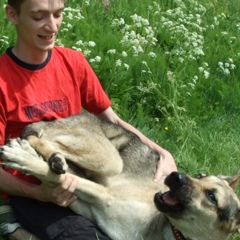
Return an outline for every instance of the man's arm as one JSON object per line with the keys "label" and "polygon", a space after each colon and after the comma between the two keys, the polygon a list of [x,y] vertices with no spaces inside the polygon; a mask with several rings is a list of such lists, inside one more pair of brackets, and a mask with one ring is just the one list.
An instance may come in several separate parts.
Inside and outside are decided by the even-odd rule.
{"label": "man's arm", "polygon": [[143,134],[138,130],[131,125],[124,121],[115,113],[111,107],[110,107],[96,116],[103,119],[108,120],[136,134],[142,141],[144,143],[159,154],[161,158],[158,164],[156,172],[154,177],[154,181],[157,182],[161,179],[160,178],[163,174],[167,175],[174,171],[177,171],[177,169],[175,161],[173,157],[170,152],[169,152],[152,141]]}
{"label": "man's arm", "polygon": [[58,186],[54,188],[44,185],[46,184],[37,185],[24,181],[14,176],[7,172],[0,166],[0,192],[13,196],[17,196],[33,198],[40,201],[48,202],[52,202],[61,206],[67,206],[73,202],[77,198],[73,194],[76,187],[76,179],[67,175],[65,181]]}

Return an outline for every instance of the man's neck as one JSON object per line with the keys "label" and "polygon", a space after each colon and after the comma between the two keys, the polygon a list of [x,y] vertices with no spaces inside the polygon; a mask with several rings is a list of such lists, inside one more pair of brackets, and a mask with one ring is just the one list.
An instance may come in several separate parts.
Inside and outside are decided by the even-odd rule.
{"label": "man's neck", "polygon": [[18,46],[16,46],[12,48],[12,52],[17,58],[26,63],[31,64],[37,65],[41,64],[47,59],[48,55],[48,51],[41,51],[37,50],[32,53],[33,51],[22,48]]}

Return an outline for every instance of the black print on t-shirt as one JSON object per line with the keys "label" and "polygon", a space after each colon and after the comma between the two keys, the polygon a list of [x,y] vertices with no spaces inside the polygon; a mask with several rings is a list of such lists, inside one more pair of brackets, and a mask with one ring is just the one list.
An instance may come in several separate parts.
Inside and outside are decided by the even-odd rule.
{"label": "black print on t-shirt", "polygon": [[66,97],[65,99],[55,100],[50,101],[41,103],[40,104],[36,104],[32,106],[27,106],[29,107],[24,108],[24,110],[26,114],[28,119],[32,119],[41,117],[50,112],[58,112],[60,113],[68,111],[68,100]]}

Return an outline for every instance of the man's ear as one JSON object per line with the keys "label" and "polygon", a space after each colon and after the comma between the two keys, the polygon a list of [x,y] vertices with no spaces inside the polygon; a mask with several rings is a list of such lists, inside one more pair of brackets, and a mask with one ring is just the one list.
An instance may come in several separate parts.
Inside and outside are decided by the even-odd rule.
{"label": "man's ear", "polygon": [[18,15],[16,11],[12,6],[8,5],[6,7],[6,15],[8,19],[12,24],[17,25],[18,21]]}

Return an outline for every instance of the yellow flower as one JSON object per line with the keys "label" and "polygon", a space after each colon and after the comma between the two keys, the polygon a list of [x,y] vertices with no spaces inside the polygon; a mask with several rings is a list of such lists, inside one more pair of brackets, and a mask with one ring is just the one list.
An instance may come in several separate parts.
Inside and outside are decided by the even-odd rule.
{"label": "yellow flower", "polygon": [[167,127],[165,127],[165,131],[168,131],[170,129]]}

